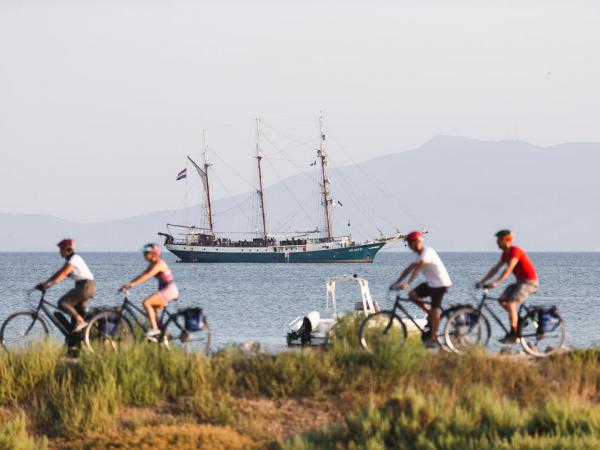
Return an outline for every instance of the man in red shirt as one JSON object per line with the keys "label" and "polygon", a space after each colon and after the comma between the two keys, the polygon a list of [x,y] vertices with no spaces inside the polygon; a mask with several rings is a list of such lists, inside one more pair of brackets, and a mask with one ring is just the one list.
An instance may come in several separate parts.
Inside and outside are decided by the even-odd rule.
{"label": "man in red shirt", "polygon": [[[531,261],[525,252],[519,247],[513,245],[514,235],[512,231],[508,230],[502,230],[496,233],[498,247],[503,251],[500,260],[487,274],[483,279],[476,284],[477,288],[485,287],[491,289],[497,286],[510,276],[511,272],[516,277],[516,283],[508,285],[500,297],[499,301],[503,308],[508,312],[511,329],[504,338],[499,341],[503,343],[515,343],[517,340],[518,306],[526,300],[533,293],[539,288],[537,273]],[[499,272],[504,264],[506,267],[499,277],[491,283],[486,283],[491,279]]]}

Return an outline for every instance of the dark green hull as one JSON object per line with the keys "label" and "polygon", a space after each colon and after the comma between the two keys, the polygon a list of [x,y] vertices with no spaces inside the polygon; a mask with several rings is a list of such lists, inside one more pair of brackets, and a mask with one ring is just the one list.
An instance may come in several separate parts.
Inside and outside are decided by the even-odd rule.
{"label": "dark green hull", "polygon": [[166,248],[179,258],[183,262],[228,263],[356,263],[371,263],[375,256],[386,243],[371,243],[367,244],[341,248],[285,253],[262,249],[255,251],[249,248],[232,251],[228,248],[210,248],[210,250],[196,249],[188,246],[167,244]]}

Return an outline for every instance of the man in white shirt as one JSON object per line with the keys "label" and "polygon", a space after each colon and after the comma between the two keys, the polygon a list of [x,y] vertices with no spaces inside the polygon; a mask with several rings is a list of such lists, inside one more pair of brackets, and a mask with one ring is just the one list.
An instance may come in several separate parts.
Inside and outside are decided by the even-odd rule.
{"label": "man in white shirt", "polygon": [[[422,273],[426,281],[410,291],[409,296],[417,305],[427,312],[431,329],[431,336],[424,341],[427,347],[437,347],[438,329],[441,318],[441,305],[444,295],[452,284],[448,273],[438,254],[433,248],[424,246],[422,234],[416,231],[408,234],[405,239],[410,249],[417,254],[417,259],[404,270],[396,282],[391,285],[390,289],[402,290],[408,289],[410,284],[415,280],[419,273]],[[431,307],[422,300],[427,297],[431,297]],[[403,281],[406,277],[410,277],[404,284]]]}
{"label": "man in white shirt", "polygon": [[75,253],[75,246],[72,239],[64,239],[57,244],[60,254],[66,261],[62,268],[46,281],[37,285],[36,288],[42,290],[46,290],[53,285],[58,283],[68,277],[71,277],[75,282],[75,287],[69,291],[58,300],[58,307],[69,314],[76,321],[72,332],[78,332],[84,329],[88,325],[76,308],[80,304],[82,308],[95,295],[96,287],[93,275],[89,269],[83,258]]}

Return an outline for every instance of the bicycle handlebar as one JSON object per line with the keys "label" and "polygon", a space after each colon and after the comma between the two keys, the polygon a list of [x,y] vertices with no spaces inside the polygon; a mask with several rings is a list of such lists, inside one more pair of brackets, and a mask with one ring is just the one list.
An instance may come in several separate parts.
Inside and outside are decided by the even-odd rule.
{"label": "bicycle handlebar", "polygon": [[400,294],[401,290],[397,289],[389,289],[387,293],[387,296],[388,300],[396,296],[400,296]]}
{"label": "bicycle handlebar", "polygon": [[[41,298],[42,300],[45,296],[46,290],[42,288],[43,289],[38,288],[40,287],[39,285],[32,288],[30,289],[25,291],[26,293],[26,298],[31,307],[33,307],[39,303]],[[33,300],[32,298],[32,294],[37,291],[41,292],[40,293],[40,299],[37,300]]]}
{"label": "bicycle handlebar", "polygon": [[130,290],[124,290],[118,289],[114,295],[114,297],[115,301],[120,302],[124,301],[124,300],[128,299],[129,291]]}

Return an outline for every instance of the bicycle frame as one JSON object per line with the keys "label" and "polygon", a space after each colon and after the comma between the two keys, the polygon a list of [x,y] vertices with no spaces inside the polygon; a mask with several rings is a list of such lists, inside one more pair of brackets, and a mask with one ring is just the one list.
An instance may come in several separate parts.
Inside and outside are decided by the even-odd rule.
{"label": "bicycle frame", "polygon": [[[46,291],[44,290],[41,295],[40,299],[36,308],[31,311],[34,315],[35,319],[39,319],[42,320],[40,312],[43,312],[50,321],[50,322],[54,324],[63,335],[63,336],[67,337],[71,335],[72,331],[68,329],[60,322],[55,318],[52,310],[60,312],[62,315],[63,311],[53,304],[45,300],[45,295]],[[28,329],[27,328],[26,334],[28,334],[36,320],[34,320]],[[69,320],[72,317],[68,316]]]}
{"label": "bicycle frame", "polygon": [[[148,327],[139,319],[142,317],[148,318],[147,314],[145,311],[138,307],[125,296],[120,308],[117,312],[122,316],[126,312],[130,318],[132,318],[139,327],[144,331],[148,331]],[[167,304],[162,309],[160,316],[157,316],[157,322],[160,329],[164,322],[163,320],[166,316],[168,320],[173,315],[167,309]],[[178,328],[180,326],[177,324]]]}
{"label": "bicycle frame", "polygon": [[[420,326],[415,320],[413,316],[401,305],[401,302],[409,302],[413,303],[418,306],[417,302],[416,302],[409,298],[404,298],[397,294],[392,311],[392,317],[396,315],[396,311],[399,310],[414,324],[421,333],[425,333],[425,329]],[[431,305],[431,303],[425,300],[423,303]],[[390,319],[390,325],[392,320]]]}
{"label": "bicycle frame", "polygon": [[[489,296],[485,291],[479,304],[476,309],[480,315],[483,309],[488,312],[492,316],[495,321],[504,331],[506,334],[510,331],[504,324],[498,315],[485,303],[490,300],[499,301],[499,298]],[[521,304],[518,311],[518,320],[521,321],[522,317],[521,311],[524,310],[527,314],[530,310],[525,304]]]}

